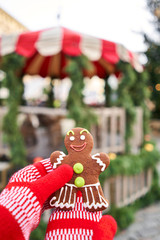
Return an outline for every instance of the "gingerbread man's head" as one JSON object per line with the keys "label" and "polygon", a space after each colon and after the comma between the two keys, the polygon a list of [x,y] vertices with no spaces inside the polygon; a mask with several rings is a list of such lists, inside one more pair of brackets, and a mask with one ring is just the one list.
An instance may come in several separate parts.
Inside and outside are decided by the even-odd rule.
{"label": "gingerbread man's head", "polygon": [[66,136],[64,141],[66,149],[67,149],[68,153],[83,153],[87,153],[87,154],[91,153],[91,151],[93,147],[93,140],[92,136],[89,132],[89,131],[83,128],[77,128],[79,127],[75,128],[74,128],[67,132]]}

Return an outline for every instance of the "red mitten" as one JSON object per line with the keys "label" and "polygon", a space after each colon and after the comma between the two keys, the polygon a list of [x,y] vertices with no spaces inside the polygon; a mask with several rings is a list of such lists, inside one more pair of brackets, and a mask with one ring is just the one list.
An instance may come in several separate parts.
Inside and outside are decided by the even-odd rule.
{"label": "red mitten", "polygon": [[93,233],[93,229],[96,228],[96,227],[100,220],[102,216],[102,212],[101,211],[97,212],[90,211],[90,212],[85,209],[82,196],[82,193],[79,191],[77,194],[75,206],[73,210],[64,211],[58,208],[52,214],[49,220],[46,233],[45,240],[85,240],[92,240]]}
{"label": "red mitten", "polygon": [[92,212],[94,211],[88,211],[85,209],[81,192],[80,191],[77,193],[77,197],[75,206],[73,210],[65,211],[58,209],[52,213],[51,217],[50,217],[46,233],[45,240],[81,240],[113,240],[113,238],[116,232],[117,226],[116,222],[113,217],[109,216],[103,216],[102,218],[102,212],[100,211],[96,212],[98,211]]}
{"label": "red mitten", "polygon": [[106,215],[102,217],[99,223],[96,227],[93,232],[93,239],[91,240],[113,240],[114,235],[115,236],[117,229],[117,224],[115,220],[112,216],[108,215]]}
{"label": "red mitten", "polygon": [[13,176],[4,190],[0,196],[0,239],[7,240],[28,240],[31,232],[33,230],[37,227],[40,220],[43,204],[52,193],[62,187],[67,182],[72,178],[73,172],[72,168],[68,165],[62,166],[53,171],[53,169],[49,159],[48,160],[44,160],[40,163],[33,165],[28,166],[17,173],[13,175]]}

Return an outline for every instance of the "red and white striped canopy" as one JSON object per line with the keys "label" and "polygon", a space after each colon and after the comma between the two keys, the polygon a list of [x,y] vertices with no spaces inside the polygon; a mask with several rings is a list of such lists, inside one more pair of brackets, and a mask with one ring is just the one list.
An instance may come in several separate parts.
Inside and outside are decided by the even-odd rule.
{"label": "red and white striped canopy", "polygon": [[24,68],[24,74],[29,74],[33,75],[37,74],[43,77],[50,76],[59,77],[61,78],[65,76],[64,67],[68,60],[65,56],[74,56],[85,55],[93,64],[93,68],[92,72],[86,74],[89,75],[97,75],[100,77],[105,77],[107,74],[115,72],[115,65],[121,60],[125,62],[129,62],[138,72],[144,70],[138,60],[138,55],[127,50],[123,45],[90,36],[83,34],[78,33],[74,31],[61,27],[56,27],[50,29],[33,32],[28,32],[20,34],[8,35],[2,35],[0,38],[0,55],[3,56],[15,52],[25,57],[26,59],[26,64]]}

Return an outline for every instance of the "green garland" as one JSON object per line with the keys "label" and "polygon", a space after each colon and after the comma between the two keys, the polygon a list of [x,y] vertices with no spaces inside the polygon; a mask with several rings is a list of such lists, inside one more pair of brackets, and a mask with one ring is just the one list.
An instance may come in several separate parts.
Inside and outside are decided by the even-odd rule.
{"label": "green garland", "polygon": [[153,142],[144,142],[143,146],[140,153],[137,155],[131,155],[117,156],[113,161],[112,159],[108,169],[100,175],[100,181],[103,186],[105,180],[106,182],[108,178],[120,175],[135,175],[140,173],[146,169],[151,168],[153,169],[153,180],[151,188],[149,192],[143,197],[137,200],[133,203],[127,206],[121,208],[117,208],[115,205],[111,203],[111,208],[108,212],[103,214],[111,214],[116,220],[118,225],[119,231],[128,227],[134,220],[134,215],[137,210],[150,204],[160,199],[160,189],[159,185],[158,180],[159,177],[156,169],[156,165],[160,160],[160,153]]}
{"label": "green garland", "polygon": [[[148,71],[149,75],[149,86],[151,95],[151,99],[155,105],[155,108],[152,113],[152,118],[156,118],[160,119],[160,88],[156,86],[160,86],[160,47],[158,44],[152,42],[147,38],[146,37],[146,41],[149,45],[149,47],[146,53],[146,55],[148,59],[148,61],[146,65],[146,70]],[[157,85],[158,83],[159,85]]]}
{"label": "green garland", "polygon": [[3,120],[4,141],[9,145],[10,149],[11,158],[11,162],[14,167],[22,167],[26,165],[26,153],[23,139],[20,132],[17,122],[18,108],[20,104],[22,99],[23,89],[23,85],[22,80],[18,75],[18,69],[20,69],[23,65],[23,61],[24,61],[23,57],[20,56],[16,54],[12,54],[5,56],[3,59],[2,66],[2,70],[6,73],[6,77],[3,81],[3,85],[9,90],[9,95],[7,100],[6,101],[6,105],[8,110]]}
{"label": "green garland", "polygon": [[[160,153],[153,142],[145,142],[139,154],[135,155],[134,154],[122,155],[117,155],[114,160],[111,160],[110,164],[108,169],[102,173],[101,172],[100,178],[102,186],[104,182],[107,178],[113,177],[119,175],[133,175],[138,174],[147,169],[151,167],[154,168],[157,162],[160,161]],[[147,148],[151,148],[151,150],[147,150]]]}
{"label": "green garland", "polygon": [[117,66],[120,71],[122,71],[123,75],[117,91],[118,99],[116,103],[117,106],[122,107],[126,110],[126,133],[125,137],[126,145],[126,153],[129,153],[131,149],[131,147],[129,141],[133,134],[133,130],[132,127],[135,121],[136,117],[136,112],[134,104],[132,94],[134,84],[135,86],[136,80],[136,76],[135,72],[131,66],[130,64],[119,62],[118,66]]}
{"label": "green garland", "polygon": [[49,87],[48,88],[44,88],[43,91],[43,93],[47,96],[46,107],[52,108],[56,107],[54,105],[54,99],[55,101],[54,96],[54,87],[53,80],[51,77]]}
{"label": "green garland", "polygon": [[105,83],[104,91],[105,99],[105,107],[111,107],[112,105],[111,96],[113,92],[113,91],[111,87],[108,82],[108,77],[107,77],[104,79]]}
{"label": "green garland", "polygon": [[[122,72],[122,79],[121,79],[117,90],[115,91],[109,89],[109,93],[107,94],[111,95],[107,97],[107,102],[110,103],[106,105],[110,107],[113,106],[123,107],[126,111],[126,133],[125,137],[126,147],[126,151],[127,155],[131,151],[130,140],[133,134],[133,124],[135,123],[136,117],[136,107],[140,106],[143,110],[143,129],[144,135],[148,133],[149,133],[149,129],[150,111],[148,108],[147,104],[147,100],[150,96],[150,92],[148,88],[148,74],[145,70],[141,73],[139,73],[133,69],[133,68],[130,64],[120,61],[117,65],[117,69]],[[112,101],[112,95],[113,93],[117,95],[117,100]]]}
{"label": "green garland", "polygon": [[160,23],[159,8],[160,4],[159,0],[158,1],[150,0],[145,1],[147,2],[148,9],[152,15],[153,17],[153,22],[152,22],[155,32],[157,36],[157,39],[152,36],[147,35],[147,33],[143,33],[145,42],[148,46],[148,48],[145,54],[147,57],[147,62],[145,67],[147,70],[149,74],[149,78],[151,95],[151,99],[152,101],[155,105],[155,107],[152,112],[152,118],[160,119],[160,70],[160,46],[159,42],[160,30]]}
{"label": "green garland", "polygon": [[145,70],[141,73],[139,73],[135,71],[136,77],[136,81],[131,92],[134,104],[134,106],[140,106],[143,110],[143,131],[144,135],[149,133],[150,131],[149,127],[149,123],[151,115],[151,113],[147,105],[147,101],[150,97],[151,96],[150,91],[148,87],[149,83],[149,78],[148,71]]}
{"label": "green garland", "polygon": [[69,75],[71,79],[72,83],[72,87],[71,87],[67,101],[67,109],[69,110],[69,114],[68,117],[74,119],[76,123],[76,126],[82,126],[85,128],[90,129],[91,125],[97,122],[97,118],[95,114],[92,112],[91,108],[86,105],[83,100],[83,96],[84,82],[83,72],[84,70],[89,68],[89,63],[87,59],[83,56],[78,56],[80,57],[72,57],[68,58],[70,59],[68,66],[66,67],[66,71]]}
{"label": "green garland", "polygon": [[148,88],[148,83],[149,79],[147,71],[144,71],[141,73],[136,72],[128,63],[121,62],[116,66],[123,74],[119,87],[116,93],[118,101],[114,102],[111,101],[111,94],[108,102],[112,106],[114,105],[123,107],[126,111],[126,155],[119,155],[113,160],[112,160],[108,169],[100,175],[100,181],[103,186],[104,181],[111,177],[119,175],[133,175],[138,174],[147,169],[151,167],[154,172],[153,181],[151,189],[146,195],[128,206],[122,208],[118,208],[112,204],[110,211],[106,214],[111,214],[116,220],[118,225],[119,231],[126,228],[133,222],[135,213],[138,209],[147,205],[154,202],[160,198],[160,188],[158,184],[158,174],[156,170],[156,164],[160,159],[160,152],[156,148],[154,143],[150,142],[143,141],[142,147],[140,153],[136,155],[130,154],[131,147],[129,141],[132,135],[132,127],[135,121],[136,113],[136,107],[138,106],[142,107],[143,111],[143,126],[144,136],[149,133],[150,129],[149,128],[150,112],[147,106],[147,101],[150,97],[150,92]]}

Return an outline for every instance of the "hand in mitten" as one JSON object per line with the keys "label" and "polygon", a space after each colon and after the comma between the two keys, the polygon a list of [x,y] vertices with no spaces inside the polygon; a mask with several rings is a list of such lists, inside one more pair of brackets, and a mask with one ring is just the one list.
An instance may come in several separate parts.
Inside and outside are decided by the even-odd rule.
{"label": "hand in mitten", "polygon": [[77,192],[76,202],[74,208],[74,209],[66,211],[57,208],[56,211],[53,211],[48,224],[46,233],[45,240],[68,240],[72,239],[77,240],[113,240],[114,237],[117,229],[117,224],[113,217],[109,215],[102,216],[102,212],[100,211],[87,211],[83,202],[83,199],[81,191]]}
{"label": "hand in mitten", "polygon": [[108,215],[106,215],[102,217],[99,223],[94,229],[93,239],[91,240],[113,240],[114,236],[115,236],[117,229],[117,224],[115,220],[112,216]]}
{"label": "hand in mitten", "polygon": [[33,230],[37,227],[40,220],[42,209],[44,203],[51,194],[56,191],[72,178],[73,172],[72,168],[70,166],[66,165],[61,166],[54,171],[49,159],[47,159],[33,165],[28,166],[16,173],[12,176],[8,184],[0,196],[0,239],[7,240],[28,240],[31,232]]}

